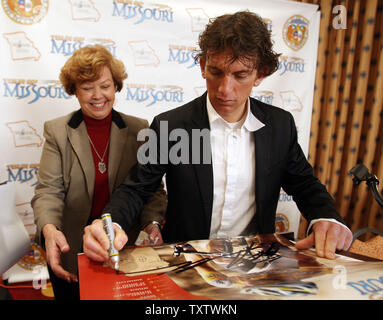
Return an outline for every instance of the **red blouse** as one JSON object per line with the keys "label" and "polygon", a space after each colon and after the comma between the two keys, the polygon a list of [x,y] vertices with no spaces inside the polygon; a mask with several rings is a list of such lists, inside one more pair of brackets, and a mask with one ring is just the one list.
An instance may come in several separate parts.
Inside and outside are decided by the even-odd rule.
{"label": "red blouse", "polygon": [[[105,155],[103,161],[107,169],[104,173],[101,173],[98,168],[98,164],[100,160],[91,144],[90,145],[92,152],[95,171],[95,181],[93,199],[91,214],[91,218],[99,218],[104,208],[109,201],[108,165],[109,146],[108,143],[110,132],[112,113],[110,113],[109,116],[101,120],[97,120],[89,117],[83,114],[83,116],[86,126],[88,134],[93,143],[93,144],[96,149],[99,156],[102,157],[105,151]],[[105,150],[107,146],[107,150]]]}

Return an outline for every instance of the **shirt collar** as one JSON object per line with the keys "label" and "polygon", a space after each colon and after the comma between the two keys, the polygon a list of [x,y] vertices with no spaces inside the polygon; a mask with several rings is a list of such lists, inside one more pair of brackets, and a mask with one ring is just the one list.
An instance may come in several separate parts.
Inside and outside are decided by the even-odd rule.
{"label": "shirt collar", "polygon": [[[244,128],[250,132],[254,132],[260,129],[266,125],[263,123],[257,118],[254,115],[250,110],[249,105],[250,107],[250,101],[249,97],[246,103],[247,111],[246,116],[244,120],[244,122],[242,118],[238,123],[238,128],[236,129],[240,129]],[[212,128],[212,126],[215,122],[219,122],[223,123],[227,126],[230,126],[228,122],[221,117],[216,111],[212,105],[209,99],[209,97],[207,94],[207,111],[209,120],[210,128]]]}

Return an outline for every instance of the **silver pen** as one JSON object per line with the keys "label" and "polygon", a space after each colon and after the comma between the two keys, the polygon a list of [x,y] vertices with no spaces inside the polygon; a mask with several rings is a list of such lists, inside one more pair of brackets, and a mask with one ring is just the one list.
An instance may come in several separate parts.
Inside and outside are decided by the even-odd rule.
{"label": "silver pen", "polygon": [[101,216],[103,223],[104,229],[108,236],[110,242],[109,255],[111,261],[113,266],[117,274],[119,271],[119,253],[115,248],[113,243],[114,241],[115,236],[111,217],[110,213],[106,213]]}

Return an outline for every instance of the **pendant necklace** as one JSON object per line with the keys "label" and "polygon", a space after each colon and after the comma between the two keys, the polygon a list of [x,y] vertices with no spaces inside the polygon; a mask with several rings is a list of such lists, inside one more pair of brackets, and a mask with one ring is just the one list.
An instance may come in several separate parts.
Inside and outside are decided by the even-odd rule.
{"label": "pendant necklace", "polygon": [[101,158],[97,151],[91,139],[87,133],[88,137],[88,138],[92,147],[100,161],[98,163],[98,170],[99,170],[101,174],[105,173],[107,168],[104,162],[104,158],[109,145],[109,139],[108,137],[108,141],[102,157]]}

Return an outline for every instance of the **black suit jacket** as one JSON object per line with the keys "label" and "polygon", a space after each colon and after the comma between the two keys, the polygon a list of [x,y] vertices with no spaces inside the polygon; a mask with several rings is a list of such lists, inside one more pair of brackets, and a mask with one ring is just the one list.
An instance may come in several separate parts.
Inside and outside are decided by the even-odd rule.
{"label": "black suit jacket", "polygon": [[[157,159],[168,160],[155,164],[139,164],[133,168],[123,184],[112,195],[111,201],[104,211],[111,212],[113,220],[128,231],[135,216],[139,214],[142,206],[158,187],[165,174],[168,197],[168,204],[164,227],[162,233],[165,242],[170,242],[195,239],[205,239],[209,237],[211,223],[213,194],[213,172],[212,165],[202,163],[203,153],[200,149],[200,164],[193,164],[193,152],[192,143],[189,143],[189,163],[174,164],[169,161],[169,150],[180,146],[177,141],[168,141],[168,146],[161,149],[161,139],[168,139],[167,134],[175,129],[183,128],[191,138],[193,129],[209,129],[209,124],[206,106],[206,94],[180,107],[161,114],[155,117],[150,127],[157,135],[157,141],[151,140],[157,151]],[[265,126],[255,132],[256,178],[256,212],[249,228],[252,233],[275,233],[275,216],[281,186],[287,194],[292,195],[300,211],[308,221],[318,218],[334,218],[343,222],[335,207],[334,201],[320,182],[315,176],[298,143],[296,127],[292,115],[281,109],[250,98],[250,110]],[[167,129],[166,135],[160,136],[160,127]],[[210,151],[210,140],[207,145]]]}

